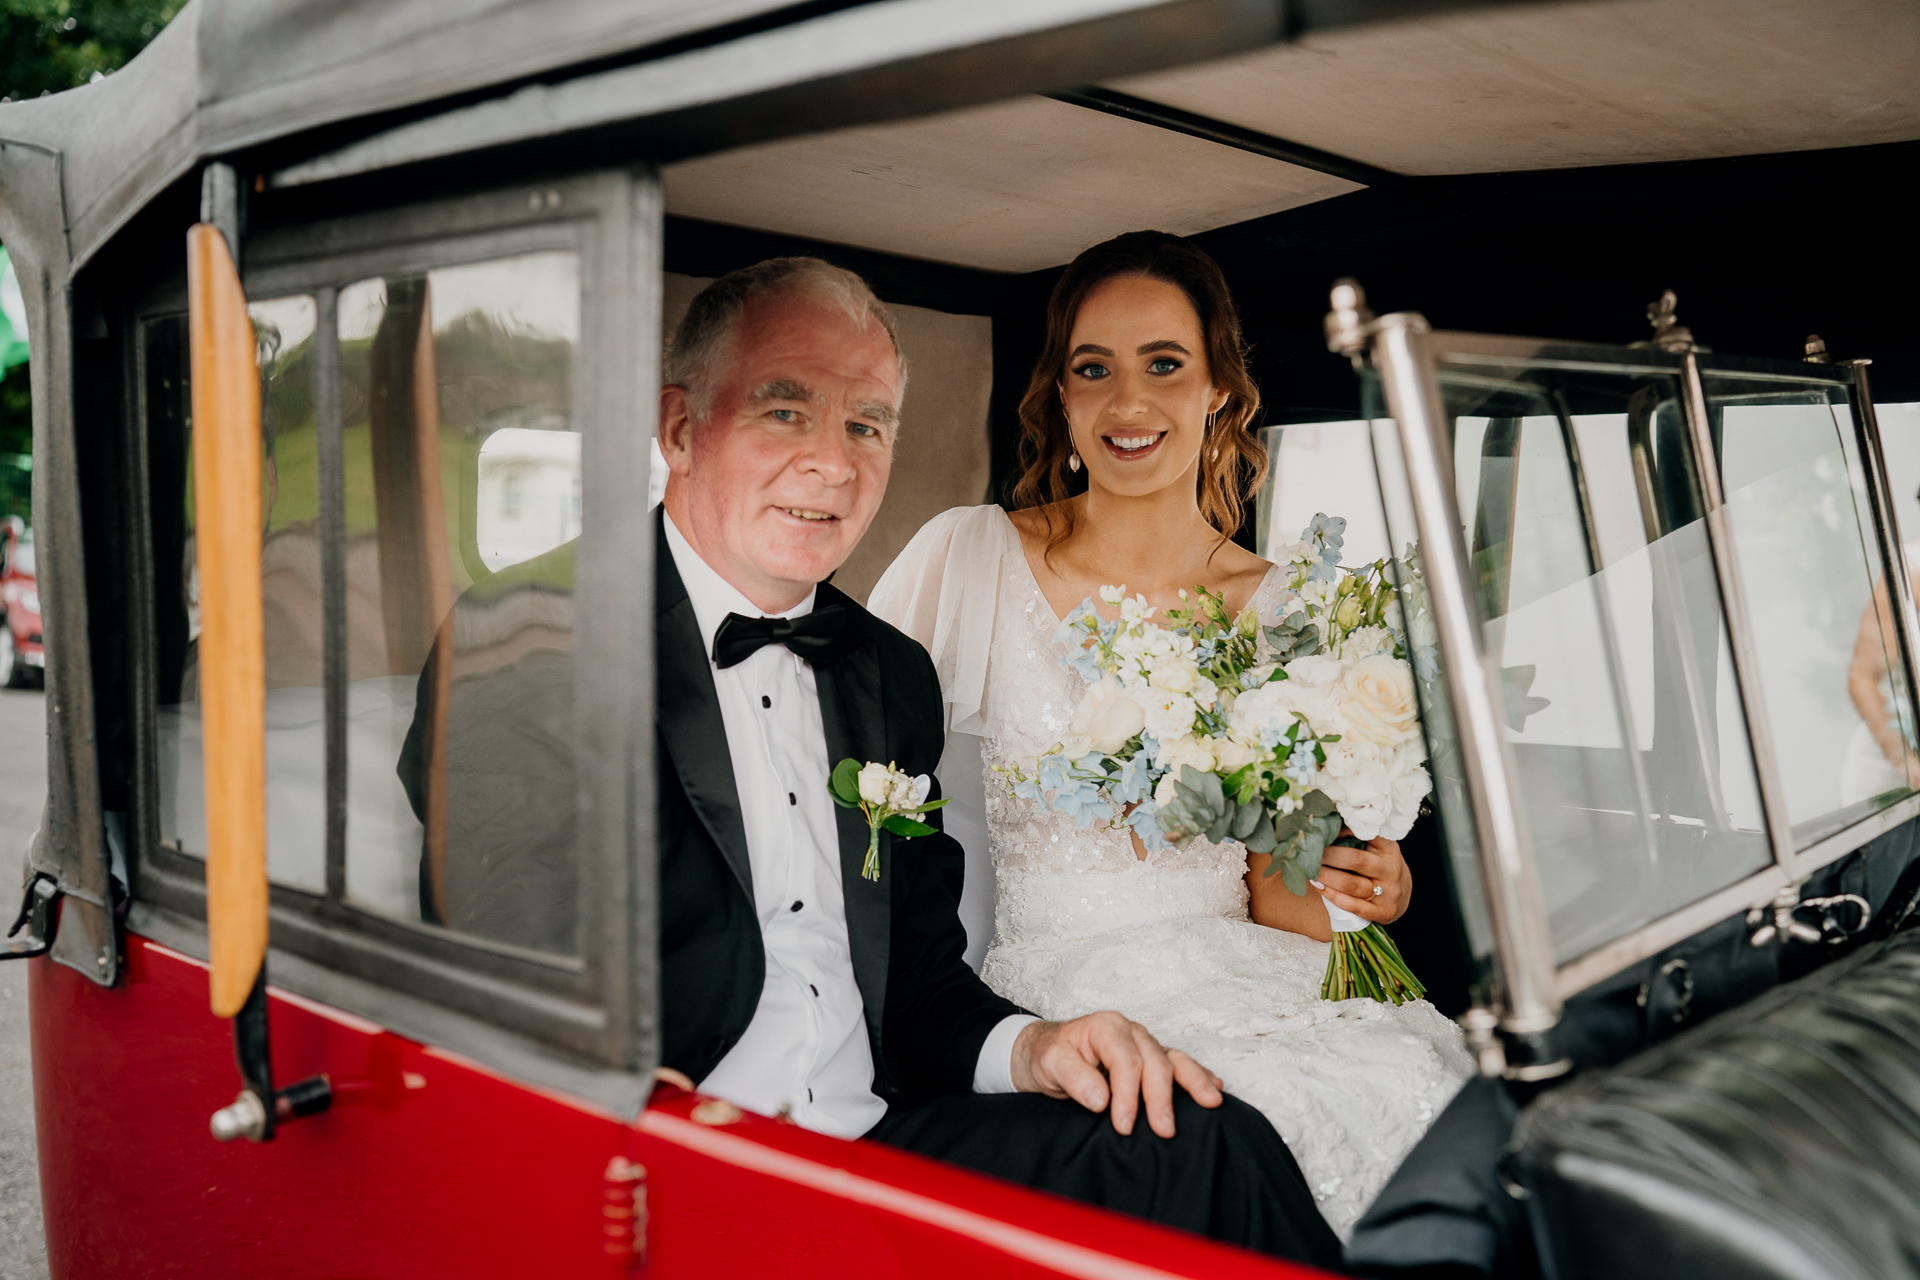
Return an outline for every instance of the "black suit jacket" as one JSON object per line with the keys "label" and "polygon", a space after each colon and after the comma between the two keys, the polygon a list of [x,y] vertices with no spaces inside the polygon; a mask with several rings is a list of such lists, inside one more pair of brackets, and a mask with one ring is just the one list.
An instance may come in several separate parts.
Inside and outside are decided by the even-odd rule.
{"label": "black suit jacket", "polygon": [[[758,1004],[765,973],[764,946],[755,910],[741,809],[708,655],[661,525],[656,526],[657,726],[660,830],[662,1062],[700,1081],[742,1037]],[[895,1107],[940,1094],[970,1091],[981,1046],[995,1024],[1020,1008],[994,994],[963,962],[966,938],[957,913],[964,867],[964,852],[944,831],[912,840],[881,834],[878,883],[861,878],[869,831],[860,811],[836,807],[844,898],[852,961],[861,994],[876,1072],[874,1092]],[[944,746],[942,699],[931,659],[917,643],[879,620],[829,583],[822,583],[815,607],[838,604],[849,614],[847,642],[839,661],[815,669],[830,766],[845,758],[895,763],[909,774],[933,773]]]}

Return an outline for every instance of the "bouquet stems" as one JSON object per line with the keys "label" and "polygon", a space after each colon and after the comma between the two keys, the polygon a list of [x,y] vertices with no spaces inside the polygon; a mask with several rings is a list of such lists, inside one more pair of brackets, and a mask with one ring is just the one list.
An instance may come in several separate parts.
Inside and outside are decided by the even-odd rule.
{"label": "bouquet stems", "polygon": [[1422,997],[1426,989],[1406,964],[1390,936],[1378,924],[1370,924],[1363,931],[1335,932],[1321,994],[1323,999],[1334,1000],[1368,998],[1396,1005]]}

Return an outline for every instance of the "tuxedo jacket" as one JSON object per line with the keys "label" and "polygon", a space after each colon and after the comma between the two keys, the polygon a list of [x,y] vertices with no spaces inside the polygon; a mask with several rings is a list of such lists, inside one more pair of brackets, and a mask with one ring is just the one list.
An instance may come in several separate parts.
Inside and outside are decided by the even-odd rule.
{"label": "tuxedo jacket", "polygon": [[[709,657],[660,523],[656,525],[656,719],[658,762],[662,1063],[700,1082],[746,1032],[761,995],[766,965],[741,810]],[[967,938],[958,915],[964,852],[944,831],[908,840],[881,833],[878,883],[861,878],[870,831],[861,811],[835,806],[849,945],[875,1065],[874,1093],[896,1108],[939,1094],[970,1092],[982,1043],[997,1023],[1022,1009],[993,993],[963,961]],[[814,668],[830,766],[845,758],[893,763],[909,774],[933,773],[944,747],[943,706],[934,666],[922,646],[873,616],[829,583],[822,583],[814,607],[841,605],[849,618],[839,660]]]}

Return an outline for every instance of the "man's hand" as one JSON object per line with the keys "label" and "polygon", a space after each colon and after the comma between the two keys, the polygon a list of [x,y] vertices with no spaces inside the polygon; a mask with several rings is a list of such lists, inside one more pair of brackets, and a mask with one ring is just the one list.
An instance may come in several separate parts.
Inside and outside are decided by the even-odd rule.
{"label": "man's hand", "polygon": [[[1323,853],[1320,879],[1309,882],[1335,905],[1372,922],[1386,924],[1399,920],[1409,906],[1413,880],[1396,841],[1377,836],[1364,850],[1330,844]],[[1341,836],[1352,834],[1343,826]]]}
{"label": "man's hand", "polygon": [[1026,1025],[1015,1041],[1012,1056],[1012,1075],[1016,1090],[1072,1099],[1092,1111],[1110,1110],[1112,1125],[1122,1136],[1132,1133],[1143,1095],[1150,1129],[1164,1139],[1175,1136],[1172,1086],[1179,1084],[1203,1107],[1216,1108],[1223,1102],[1222,1081],[1182,1051],[1164,1049],[1147,1030],[1117,1012],[1099,1012],[1065,1022],[1042,1022]]}

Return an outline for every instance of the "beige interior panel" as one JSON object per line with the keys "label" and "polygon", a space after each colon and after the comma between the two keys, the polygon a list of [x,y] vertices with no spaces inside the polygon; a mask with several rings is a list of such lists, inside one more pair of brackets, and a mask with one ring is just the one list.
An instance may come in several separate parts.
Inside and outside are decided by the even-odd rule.
{"label": "beige interior panel", "polygon": [[1449,174],[1723,157],[1920,139],[1920,4],[1898,0],[1581,0],[1571,3],[1502,7],[1307,35],[1299,42],[1229,59],[1114,83],[1126,92],[1402,173]]}
{"label": "beige interior panel", "polygon": [[[890,306],[911,371],[888,491],[870,529],[833,580],[835,585],[864,604],[873,585],[916,532],[932,517],[955,506],[983,503],[990,479],[988,406],[992,383],[992,327],[989,317],[951,314],[917,307]],[[670,335],[707,279],[667,272],[663,277],[663,333]]]}
{"label": "beige interior panel", "polygon": [[1022,98],[909,122],[856,128],[745,148],[672,166],[664,172],[669,213],[971,266],[1021,272],[1063,264],[1094,243],[1125,231],[1152,228],[1188,235],[1359,189],[1351,182],[1225,146],[1044,98]]}

